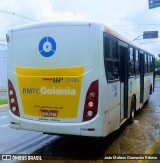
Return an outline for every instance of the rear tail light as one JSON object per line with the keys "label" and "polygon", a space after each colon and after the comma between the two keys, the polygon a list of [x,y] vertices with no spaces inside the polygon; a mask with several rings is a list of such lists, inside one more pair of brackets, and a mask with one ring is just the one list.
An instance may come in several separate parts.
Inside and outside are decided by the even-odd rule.
{"label": "rear tail light", "polygon": [[83,117],[83,121],[87,121],[92,119],[97,115],[98,105],[98,80],[97,80],[93,82],[92,82],[87,92],[85,101],[84,110]]}
{"label": "rear tail light", "polygon": [[9,80],[8,81],[8,91],[9,97],[10,109],[13,114],[17,116],[20,116],[19,107],[18,108],[18,103],[16,95],[12,82]]}

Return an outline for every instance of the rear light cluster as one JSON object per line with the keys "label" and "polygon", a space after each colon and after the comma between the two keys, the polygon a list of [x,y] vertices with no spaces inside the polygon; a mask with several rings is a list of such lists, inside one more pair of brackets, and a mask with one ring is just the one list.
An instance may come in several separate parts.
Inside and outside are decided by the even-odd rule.
{"label": "rear light cluster", "polygon": [[13,114],[17,116],[20,116],[18,104],[16,94],[12,83],[9,79],[8,82],[8,91],[9,97],[10,109]]}
{"label": "rear light cluster", "polygon": [[98,105],[98,80],[97,80],[93,82],[92,82],[87,92],[85,101],[84,110],[83,117],[83,121],[87,121],[92,119],[97,115]]}

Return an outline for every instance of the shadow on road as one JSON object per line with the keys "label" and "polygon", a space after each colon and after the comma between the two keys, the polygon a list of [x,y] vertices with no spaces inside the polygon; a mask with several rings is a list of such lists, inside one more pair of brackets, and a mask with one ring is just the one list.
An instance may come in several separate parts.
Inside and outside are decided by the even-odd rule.
{"label": "shadow on road", "polygon": [[57,140],[52,142],[44,147],[32,153],[38,155],[36,154],[51,156],[57,159],[75,159],[88,160],[95,159],[95,160],[104,158],[104,154],[108,147],[118,138],[126,127],[126,125],[123,125],[122,128],[115,132],[114,132],[106,137],[104,138],[85,137],[77,136],[60,136]]}

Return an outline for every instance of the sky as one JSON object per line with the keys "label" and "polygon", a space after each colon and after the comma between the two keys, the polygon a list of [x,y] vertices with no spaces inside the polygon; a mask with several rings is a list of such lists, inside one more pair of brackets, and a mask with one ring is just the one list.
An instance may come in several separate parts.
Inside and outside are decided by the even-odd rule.
{"label": "sky", "polygon": [[[6,48],[6,42],[2,39],[5,39],[6,32],[11,28],[20,25],[45,21],[70,20],[83,21],[90,21],[99,22],[109,26],[130,40],[132,40],[140,36],[139,39],[134,41],[136,43],[142,45],[147,49],[153,52],[157,56],[160,52],[160,38],[154,39],[143,39],[142,34],[143,36],[143,31],[159,31],[160,27],[160,7],[149,9],[148,0],[0,0],[0,49]],[[23,18],[17,15],[21,15],[33,19],[33,20]]]}

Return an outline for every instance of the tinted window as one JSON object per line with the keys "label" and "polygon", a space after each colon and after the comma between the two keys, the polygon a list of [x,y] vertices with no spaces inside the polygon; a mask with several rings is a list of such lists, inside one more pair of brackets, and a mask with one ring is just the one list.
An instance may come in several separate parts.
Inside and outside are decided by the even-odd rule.
{"label": "tinted window", "polygon": [[107,58],[114,59],[118,59],[118,54],[117,41],[113,39],[109,38],[105,38],[105,57]]}
{"label": "tinted window", "polygon": [[139,67],[140,69],[139,64],[137,61],[135,64],[135,74],[138,75],[139,75]]}
{"label": "tinted window", "polygon": [[119,67],[118,50],[118,45],[117,41],[107,36],[104,36],[104,55],[105,69],[107,81],[110,81],[119,80]]}
{"label": "tinted window", "polygon": [[134,57],[133,48],[130,48],[130,49],[129,61],[134,61]]}
{"label": "tinted window", "polygon": [[144,74],[148,72],[148,54],[145,54],[144,59],[145,59],[144,68]]}
{"label": "tinted window", "polygon": [[140,67],[139,65],[140,59],[139,55],[140,57],[139,52],[138,50],[135,50],[135,75],[139,75],[140,71],[139,69]]}
{"label": "tinted window", "polygon": [[154,70],[154,60],[152,55],[151,57],[150,70],[152,73]]}
{"label": "tinted window", "polygon": [[139,55],[138,50],[135,50],[135,61],[138,62],[139,62]]}
{"label": "tinted window", "polygon": [[129,52],[129,77],[132,76],[134,76],[134,51],[132,47],[130,47]]}
{"label": "tinted window", "polygon": [[129,76],[133,76],[134,74],[134,62],[129,62]]}

